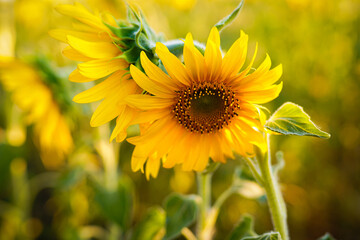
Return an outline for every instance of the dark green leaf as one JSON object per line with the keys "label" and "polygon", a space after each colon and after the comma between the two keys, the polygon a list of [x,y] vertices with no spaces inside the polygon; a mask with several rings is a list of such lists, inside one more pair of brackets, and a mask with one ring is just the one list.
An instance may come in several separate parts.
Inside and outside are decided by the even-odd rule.
{"label": "dark green leaf", "polygon": [[215,26],[218,30],[220,32],[226,27],[231,24],[231,23],[237,16],[239,12],[243,5],[244,1],[245,0],[241,0],[241,1],[237,7],[227,16],[218,22]]}
{"label": "dark green leaf", "polygon": [[241,220],[233,230],[228,238],[228,240],[239,240],[245,237],[256,236],[257,236],[253,229],[253,220],[251,216],[247,215],[244,215]]}
{"label": "dark green leaf", "polygon": [[335,238],[330,235],[332,234],[327,233],[326,234],[318,239],[319,240],[335,240]]}
{"label": "dark green leaf", "polygon": [[189,195],[187,196],[174,193],[176,194],[169,195],[165,201],[164,206],[166,213],[166,234],[163,240],[173,239],[181,234],[181,230],[185,227],[187,227],[192,224],[195,220],[197,215],[198,209],[197,199],[198,197],[194,195]]}
{"label": "dark green leaf", "polygon": [[163,209],[157,207],[149,210],[145,217],[139,224],[135,229],[133,235],[131,239],[134,240],[152,240],[159,234],[160,230],[165,228],[165,225],[166,215]]}
{"label": "dark green leaf", "polygon": [[277,232],[269,232],[271,233],[266,233],[260,236],[250,237],[245,237],[241,239],[243,240],[281,240],[281,237],[279,233]]}
{"label": "dark green leaf", "polygon": [[309,115],[305,113],[302,107],[291,102],[287,102],[282,105],[270,118],[266,123],[265,127],[272,131],[286,135],[311,136],[322,138],[329,138],[330,134],[320,130],[310,119]]}
{"label": "dark green leaf", "polygon": [[99,206],[102,213],[106,217],[111,221],[117,223],[124,231],[130,223],[131,219],[132,212],[133,192],[133,188],[132,184],[130,180],[124,177],[119,179],[117,188],[113,190],[109,190],[98,184],[94,184],[95,200]]}

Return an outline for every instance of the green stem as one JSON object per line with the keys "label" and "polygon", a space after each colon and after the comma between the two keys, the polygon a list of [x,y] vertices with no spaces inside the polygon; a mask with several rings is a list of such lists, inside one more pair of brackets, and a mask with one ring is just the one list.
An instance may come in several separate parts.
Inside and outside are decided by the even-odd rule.
{"label": "green stem", "polygon": [[197,173],[198,187],[198,193],[199,195],[202,199],[201,205],[199,210],[197,226],[197,231],[198,239],[201,240],[207,240],[211,239],[211,229],[207,229],[207,220],[211,205],[211,181],[212,173],[206,172],[202,173]]}
{"label": "green stem", "polygon": [[266,156],[262,156],[262,154],[257,154],[261,156],[259,162],[259,166],[262,176],[263,182],[263,186],[265,189],[270,210],[272,216],[272,220],[275,228],[280,234],[283,240],[289,240],[289,233],[288,233],[286,208],[276,177],[271,169],[271,159],[270,142],[270,138],[268,134],[266,134],[268,147],[268,153]]}

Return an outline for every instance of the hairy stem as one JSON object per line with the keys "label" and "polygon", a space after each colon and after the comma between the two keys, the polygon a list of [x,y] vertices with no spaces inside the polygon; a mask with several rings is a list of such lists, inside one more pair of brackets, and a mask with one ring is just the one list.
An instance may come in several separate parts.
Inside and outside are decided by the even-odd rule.
{"label": "hairy stem", "polygon": [[209,240],[211,239],[212,229],[208,229],[207,226],[207,218],[208,218],[211,205],[211,181],[212,173],[206,172],[202,173],[197,173],[198,187],[198,194],[202,199],[201,205],[199,210],[197,226],[197,231],[198,239],[201,240]]}
{"label": "hairy stem", "polygon": [[267,133],[268,155],[260,157],[259,162],[259,167],[262,175],[263,183],[263,187],[265,188],[267,199],[272,217],[272,220],[275,228],[280,234],[283,240],[289,240],[289,232],[288,234],[286,207],[277,181],[277,177],[274,174],[271,168],[271,162],[270,141],[269,136]]}

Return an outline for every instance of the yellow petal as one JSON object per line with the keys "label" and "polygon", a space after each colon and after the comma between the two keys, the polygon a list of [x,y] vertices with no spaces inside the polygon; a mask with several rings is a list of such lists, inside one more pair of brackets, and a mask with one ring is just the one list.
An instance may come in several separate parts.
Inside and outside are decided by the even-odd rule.
{"label": "yellow petal", "polygon": [[154,121],[164,117],[167,115],[169,115],[169,113],[168,109],[160,109],[158,110],[154,110],[139,112],[137,112],[136,117],[131,121],[131,125],[136,124],[153,122]]}
{"label": "yellow petal", "polygon": [[201,82],[206,80],[205,77],[205,63],[203,55],[200,53],[198,49],[196,49],[193,43],[193,39],[191,33],[188,33],[185,40],[184,48],[183,52],[184,60],[186,68],[190,71],[190,75],[193,77],[194,81]]}
{"label": "yellow petal", "polygon": [[146,170],[145,172],[147,180],[149,180],[151,175],[154,178],[156,178],[158,174],[160,166],[161,161],[159,157],[158,157],[156,153],[155,152],[147,161],[146,166]]}
{"label": "yellow petal", "polygon": [[120,113],[116,121],[116,125],[113,131],[112,132],[110,139],[110,142],[121,133],[126,131],[126,129],[133,118],[134,114],[135,116],[135,111],[129,107],[126,106]]}
{"label": "yellow petal", "polygon": [[89,61],[94,59],[85,56],[74,49],[72,47],[68,46],[62,51],[63,55],[72,60],[77,61]]}
{"label": "yellow petal", "polygon": [[140,109],[145,110],[158,109],[167,108],[174,104],[174,99],[155,97],[157,96],[143,95],[130,95],[124,100],[131,106]]}
{"label": "yellow petal", "polygon": [[247,91],[241,92],[239,93],[241,97],[239,98],[243,99],[243,100],[251,103],[260,104],[266,103],[276,98],[277,98],[281,91],[283,86],[283,85],[282,81],[280,84],[276,85],[272,85],[271,87],[267,88],[257,91]]}
{"label": "yellow petal", "polygon": [[130,80],[125,80],[121,82],[123,83],[114,87],[113,91],[109,94],[108,94],[95,111],[90,121],[90,125],[94,127],[99,126],[113,119],[121,113],[126,104],[124,99],[128,94],[132,94],[136,92],[138,88],[134,81]]}
{"label": "yellow petal", "polygon": [[94,33],[77,31],[62,29],[54,29],[49,31],[49,35],[54,38],[62,42],[66,43],[68,42],[67,37],[69,35],[85,40],[96,42],[102,41],[103,42],[113,42],[112,38],[111,38],[107,32],[103,32]]}
{"label": "yellow petal", "polygon": [[281,64],[267,72],[262,75],[252,79],[252,81],[247,81],[246,83],[241,81],[240,84],[240,88],[248,90],[260,90],[268,87],[273,84],[279,80],[282,74],[282,66]]}
{"label": "yellow petal", "polygon": [[206,47],[205,54],[205,60],[207,68],[207,77],[208,81],[217,81],[221,73],[222,57],[221,53],[219,48],[216,47],[214,43],[210,41],[207,45]]}
{"label": "yellow petal", "polygon": [[220,37],[218,29],[215,27],[213,27],[210,32],[207,42],[207,46],[210,42],[213,42],[214,43],[216,48],[219,49],[220,49]]}
{"label": "yellow petal", "polygon": [[206,167],[208,163],[210,150],[211,143],[208,140],[208,136],[205,135],[201,135],[201,139],[199,143],[197,144],[200,144],[202,146],[199,151],[199,157],[196,162],[193,168],[196,171],[203,171]]}
{"label": "yellow petal", "polygon": [[246,59],[247,49],[248,40],[248,36],[242,32],[240,38],[236,40],[224,57],[223,59],[222,66],[222,77],[226,78],[230,78],[234,76],[239,72],[243,65]]}
{"label": "yellow petal", "polygon": [[106,59],[94,60],[79,64],[78,65],[79,72],[84,76],[90,78],[100,78],[105,77],[116,71],[125,69],[128,67],[128,63],[125,60],[121,59],[113,59],[109,58],[111,59]]}
{"label": "yellow petal", "polygon": [[90,78],[86,77],[81,74],[80,75],[79,69],[75,69],[71,74],[70,72],[69,79],[70,81],[75,82],[88,82],[96,80],[98,78]]}
{"label": "yellow petal", "polygon": [[171,90],[160,83],[155,83],[150,79],[140,70],[135,66],[131,64],[130,69],[131,75],[134,80],[141,88],[154,95],[165,98],[173,98],[175,94]]}
{"label": "yellow petal", "polygon": [[73,98],[73,101],[79,103],[88,103],[98,101],[104,98],[113,92],[114,88],[122,84],[121,80],[126,72],[124,71],[117,71],[105,80],[89,89],[78,94]]}
{"label": "yellow petal", "polygon": [[265,59],[255,71],[245,77],[240,74],[234,80],[233,86],[235,87],[239,87],[243,85],[245,85],[255,80],[263,75],[267,72],[268,72],[271,66],[271,60],[267,53]]}
{"label": "yellow petal", "polygon": [[57,11],[64,15],[66,15],[74,18],[90,26],[94,27],[98,29],[101,29],[105,31],[108,31],[107,27],[103,24],[101,19],[98,17],[89,12],[85,7],[78,3],[75,3],[75,5],[72,5],[62,4],[55,7]]}
{"label": "yellow petal", "polygon": [[171,77],[173,79],[175,79],[182,83],[186,85],[190,85],[190,77],[187,72],[184,66],[178,58],[170,52],[164,44],[158,42],[157,44],[156,42],[156,52],[164,65],[168,73]]}
{"label": "yellow petal", "polygon": [[67,38],[69,45],[76,50],[82,54],[88,57],[93,58],[113,58],[121,54],[121,52],[117,46],[115,44],[107,42],[92,42],[86,41],[76,37],[69,35],[68,34]]}
{"label": "yellow petal", "polygon": [[141,64],[145,71],[148,77],[152,80],[158,83],[161,83],[173,90],[176,90],[183,85],[181,83],[176,80],[178,79],[172,79],[157,66],[149,60],[145,52],[141,52]]}

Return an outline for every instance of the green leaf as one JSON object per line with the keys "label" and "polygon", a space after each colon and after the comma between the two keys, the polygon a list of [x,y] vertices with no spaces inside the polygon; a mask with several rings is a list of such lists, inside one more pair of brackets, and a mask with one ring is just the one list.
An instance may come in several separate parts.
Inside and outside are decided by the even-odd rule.
{"label": "green leaf", "polygon": [[243,5],[244,1],[245,0],[241,0],[241,1],[237,7],[227,16],[218,22],[215,26],[218,30],[220,32],[229,25],[230,25],[232,21],[236,18],[239,12]]}
{"label": "green leaf", "polygon": [[155,239],[156,236],[158,236],[160,231],[165,228],[165,225],[166,215],[163,209],[159,207],[154,207],[149,210],[145,217],[138,225],[135,229],[133,235],[131,239],[134,240],[151,240]]}
{"label": "green leaf", "polygon": [[279,108],[276,111],[265,124],[266,128],[272,131],[286,135],[311,136],[322,138],[329,138],[331,135],[321,130],[310,120],[310,116],[306,113],[304,111],[302,107],[290,102],[285,103]]}
{"label": "green leaf", "polygon": [[181,234],[181,230],[185,227],[187,227],[192,224],[195,220],[197,215],[198,209],[198,197],[195,195],[189,195],[187,196],[174,193],[167,197],[165,201],[164,206],[166,213],[166,234],[163,240],[173,239]]}
{"label": "green leaf", "polygon": [[228,240],[239,240],[245,237],[253,236],[257,236],[253,229],[253,219],[252,217],[248,215],[244,215],[241,220],[233,230],[228,238]]}
{"label": "green leaf", "polygon": [[335,240],[335,238],[330,235],[332,234],[327,233],[326,234],[318,239],[319,240]]}
{"label": "green leaf", "polygon": [[279,233],[277,232],[269,232],[271,233],[266,233],[260,236],[250,237],[245,237],[241,239],[243,240],[281,240],[281,237]]}
{"label": "green leaf", "polygon": [[101,211],[105,217],[119,225],[123,230],[127,229],[127,228],[131,221],[132,212],[133,194],[133,186],[131,182],[128,178],[123,177],[119,179],[117,188],[113,190],[109,190],[99,184],[94,183],[95,201],[99,206]]}

